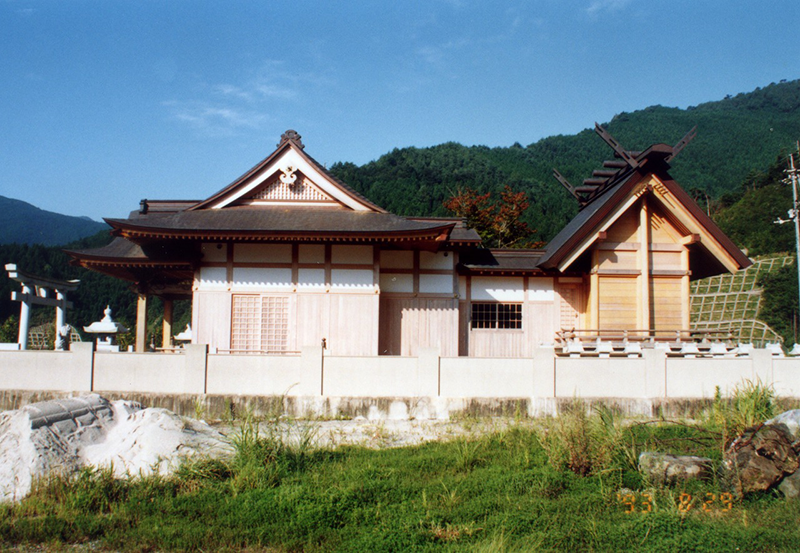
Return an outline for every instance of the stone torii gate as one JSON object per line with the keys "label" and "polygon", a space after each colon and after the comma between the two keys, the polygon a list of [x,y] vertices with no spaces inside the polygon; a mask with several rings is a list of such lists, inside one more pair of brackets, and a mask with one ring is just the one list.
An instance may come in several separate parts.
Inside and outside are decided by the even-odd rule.
{"label": "stone torii gate", "polygon": [[67,293],[77,290],[79,280],[62,281],[33,275],[17,270],[16,264],[6,264],[5,268],[8,272],[9,278],[20,283],[22,287],[21,293],[12,292],[11,300],[21,302],[18,341],[20,349],[27,350],[31,306],[37,305],[56,307],[55,335],[56,339],[55,349],[67,349],[62,336],[61,331],[65,323],[67,309],[72,307],[72,303],[66,300]]}

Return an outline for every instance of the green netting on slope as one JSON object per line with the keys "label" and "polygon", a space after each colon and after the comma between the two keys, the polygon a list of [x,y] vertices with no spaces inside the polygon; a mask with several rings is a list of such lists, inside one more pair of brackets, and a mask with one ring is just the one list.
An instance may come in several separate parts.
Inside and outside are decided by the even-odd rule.
{"label": "green netting on slope", "polygon": [[690,304],[691,328],[697,330],[719,330],[731,332],[738,341],[744,343],[752,342],[757,347],[761,347],[768,342],[782,342],[782,338],[765,323],[757,319],[763,291],[755,284],[761,274],[768,273],[794,263],[794,256],[776,255],[756,259],[752,266],[733,275],[727,274],[699,280],[692,284]]}

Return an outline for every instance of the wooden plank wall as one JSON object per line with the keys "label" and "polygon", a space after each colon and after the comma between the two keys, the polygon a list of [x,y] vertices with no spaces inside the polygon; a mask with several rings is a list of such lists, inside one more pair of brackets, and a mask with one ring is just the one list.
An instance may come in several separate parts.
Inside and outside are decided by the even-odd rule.
{"label": "wooden plank wall", "polygon": [[420,348],[438,347],[442,356],[450,357],[457,356],[459,351],[458,320],[458,299],[400,298],[387,296],[380,299],[380,333],[379,352],[383,355],[417,356]]}
{"label": "wooden plank wall", "polygon": [[651,322],[651,328],[656,329],[683,329],[683,309],[682,302],[677,299],[681,297],[681,278],[661,278],[655,277],[650,280]]}
{"label": "wooden plank wall", "polygon": [[227,292],[205,292],[195,291],[193,295],[193,319],[192,326],[194,343],[207,344],[212,348],[223,349],[230,349],[231,315],[231,294]]}
{"label": "wooden plank wall", "polygon": [[611,277],[601,276],[599,280],[599,320],[601,329],[627,329],[632,330],[638,328],[637,313],[638,298],[637,289],[637,278],[623,277]]}
{"label": "wooden plank wall", "polygon": [[[466,277],[465,290],[461,290],[462,300],[459,304],[459,354],[475,357],[529,357],[536,345],[543,343],[552,343],[561,324],[564,312],[572,326],[579,326],[580,314],[584,309],[583,284],[581,279],[568,278],[562,283],[556,278],[548,278],[540,280],[553,286],[548,300],[532,295],[534,277],[495,277],[508,281],[517,280],[523,293],[517,301],[508,300],[508,303],[522,303],[522,329],[471,329],[471,303],[487,301],[472,298],[474,283],[472,277]],[[480,277],[485,284],[487,277]]]}
{"label": "wooden plank wall", "polygon": [[687,231],[681,229],[648,194],[644,196],[614,222],[594,245],[592,257],[594,292],[590,292],[594,305],[589,306],[588,312],[596,311],[592,317],[599,329],[685,329],[688,325],[688,283],[689,279],[688,252],[685,242]]}

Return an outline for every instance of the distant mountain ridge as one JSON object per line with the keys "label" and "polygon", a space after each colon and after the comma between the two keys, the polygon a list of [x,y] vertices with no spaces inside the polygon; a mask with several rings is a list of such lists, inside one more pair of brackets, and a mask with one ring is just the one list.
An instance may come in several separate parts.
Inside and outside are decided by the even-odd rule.
{"label": "distant mountain ridge", "polygon": [[108,225],[92,220],[87,217],[78,217],[65,215],[43,210],[23,201],[0,196],[0,244],[40,244],[48,246],[54,246],[63,245],[97,233],[103,230],[109,229]]}

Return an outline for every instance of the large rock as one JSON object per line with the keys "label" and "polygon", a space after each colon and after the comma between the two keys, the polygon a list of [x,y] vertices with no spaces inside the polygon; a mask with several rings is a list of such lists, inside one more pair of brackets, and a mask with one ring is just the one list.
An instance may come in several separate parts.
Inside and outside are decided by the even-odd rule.
{"label": "large rock", "polygon": [[642,452],[639,457],[639,471],[655,485],[671,485],[695,479],[707,479],[711,477],[713,472],[711,459],[694,456],[679,456],[656,452]]}
{"label": "large rock", "polygon": [[800,409],[795,409],[786,411],[767,421],[763,424],[770,425],[783,424],[790,435],[792,440],[796,441],[800,440]]}
{"label": "large rock", "polygon": [[733,442],[725,453],[722,467],[724,476],[734,490],[739,494],[757,491],[764,491],[776,485],[788,475],[793,474],[800,466],[797,453],[793,445],[792,433],[784,423],[761,425],[749,428]]}
{"label": "large rock", "polygon": [[168,475],[186,458],[193,455],[224,455],[231,452],[230,444],[217,432],[203,422],[186,419],[164,409],[143,409],[138,403],[123,401],[110,402],[96,394],[86,396],[42,402],[0,414],[0,501],[19,500],[29,493],[34,479],[53,473],[70,474],[86,466],[112,466],[116,475],[146,475],[155,472]]}

